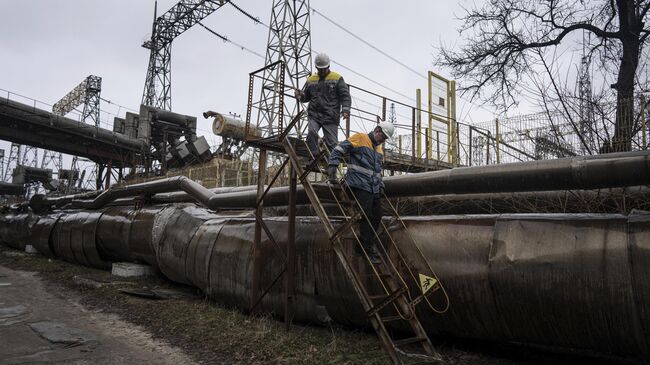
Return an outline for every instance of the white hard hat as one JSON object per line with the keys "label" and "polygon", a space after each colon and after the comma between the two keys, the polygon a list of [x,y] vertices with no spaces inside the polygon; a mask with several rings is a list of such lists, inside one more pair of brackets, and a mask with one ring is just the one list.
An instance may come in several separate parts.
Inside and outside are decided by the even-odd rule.
{"label": "white hard hat", "polygon": [[383,121],[379,123],[378,127],[381,128],[382,131],[389,139],[393,137],[394,131],[394,127],[392,123],[384,121]]}
{"label": "white hard hat", "polygon": [[328,55],[324,53],[320,53],[316,55],[315,60],[315,66],[316,68],[321,69],[326,68],[330,66],[330,59]]}

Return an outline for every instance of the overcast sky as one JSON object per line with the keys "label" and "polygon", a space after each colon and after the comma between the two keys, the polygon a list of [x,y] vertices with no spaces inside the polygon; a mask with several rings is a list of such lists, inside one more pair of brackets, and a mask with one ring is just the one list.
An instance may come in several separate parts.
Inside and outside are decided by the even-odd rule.
{"label": "overcast sky", "polygon": [[[141,100],[149,54],[141,45],[150,35],[153,16],[154,0],[1,0],[0,25],[0,88],[50,104],[54,103],[90,74],[102,77],[102,97],[128,108],[137,109]],[[465,0],[455,2],[406,0],[398,2],[362,0],[312,0],[310,6],[424,75],[432,68],[433,56],[439,43],[453,44],[456,40],[459,23],[455,18],[462,13],[461,6],[470,7],[474,2]],[[207,109],[245,114],[248,73],[263,66],[264,60],[219,39],[201,27],[196,26],[175,39],[172,50],[172,109],[176,112],[198,116]],[[414,97],[416,88],[426,89],[426,81],[334,26],[318,14],[311,13],[312,49],[328,53],[332,59],[405,95]],[[225,5],[204,20],[204,24],[234,41],[264,55],[268,34],[267,28],[248,19],[230,5]],[[234,2],[268,25],[271,7],[271,0],[240,0]],[[342,74],[347,82],[401,100],[406,99],[333,64],[332,69]],[[492,117],[488,111],[459,100],[458,115],[462,121],[484,121]],[[112,125],[113,114],[124,115],[124,109],[101,101],[102,121]],[[175,4],[176,0],[158,0],[159,16]],[[211,125],[201,117],[199,134],[208,134]],[[433,70],[447,77],[445,70]],[[367,109],[373,106],[356,104]]]}

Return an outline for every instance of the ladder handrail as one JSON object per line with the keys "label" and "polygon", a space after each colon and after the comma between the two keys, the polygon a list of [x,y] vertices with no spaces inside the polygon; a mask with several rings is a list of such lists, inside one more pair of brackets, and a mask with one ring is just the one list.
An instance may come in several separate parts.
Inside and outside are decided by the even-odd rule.
{"label": "ladder handrail", "polygon": [[[382,247],[384,253],[385,261],[389,263],[392,274],[396,276],[404,287],[407,289],[406,293],[409,303],[413,303],[409,287],[402,275],[382,245],[377,245]],[[370,220],[366,213],[361,207],[360,203],[353,191],[344,189],[342,184],[338,184],[341,190],[344,195],[352,195],[358,211],[362,216],[362,219]],[[386,287],[386,283],[382,279],[381,273],[379,273],[374,265],[370,265],[371,268],[374,275],[379,282],[385,294],[389,295],[400,288],[394,290]],[[363,246],[359,237],[353,229],[350,229],[355,239],[356,243],[360,247],[367,262],[371,262],[366,250]],[[327,184],[331,194],[336,202],[339,209],[344,216],[347,216],[345,210],[342,206],[331,184]],[[414,314],[414,308],[412,304],[409,312],[412,314],[403,313],[403,310],[396,305],[394,306],[400,317],[406,320]],[[321,157],[329,158],[330,150],[324,145],[320,146],[322,147],[324,154],[318,156]],[[373,233],[378,242],[382,242],[377,232],[373,229]],[[310,156],[315,157],[307,147]],[[400,255],[404,263],[406,263],[401,254]],[[352,213],[348,216],[352,217]],[[319,166],[318,169],[322,172]]]}
{"label": "ladder handrail", "polygon": [[[375,265],[370,264],[373,274],[377,278],[385,294],[370,296],[360,276],[354,269],[345,251],[342,232],[335,228],[318,195],[308,177],[308,172],[303,171],[300,160],[291,141],[287,136],[289,127],[282,135],[281,143],[290,160],[317,215],[321,220],[329,237],[335,253],[339,259],[372,325],[377,333],[394,364],[403,364],[398,354],[405,354],[399,347],[413,343],[419,343],[426,354],[430,360],[441,360],[432,344],[416,314],[414,304],[410,295],[410,288],[384,248],[377,231],[373,228],[373,232],[379,244],[386,254],[381,267],[384,272],[380,273]],[[337,192],[341,193],[351,204],[353,200],[361,214],[368,220],[366,212],[362,209],[353,191],[347,191],[339,184],[339,190],[334,191],[334,186],[327,184],[328,191],[342,213],[343,224],[348,226],[344,230],[351,232],[356,242],[361,248],[368,263],[370,263],[368,255],[353,227],[352,220],[355,214],[348,214],[343,206],[343,202]],[[393,339],[385,327],[385,321],[392,320],[389,314],[381,314],[388,305],[392,305],[400,318],[408,322],[415,337],[404,339]],[[330,154],[326,147],[324,153],[319,154],[319,159]],[[317,160],[312,164],[322,173]],[[383,298],[377,303],[373,303],[373,298]],[[408,262],[400,255],[403,263],[408,266]],[[307,145],[307,152],[314,158]],[[349,199],[348,195],[352,195],[353,199]],[[382,281],[382,275],[387,279]]]}
{"label": "ladder handrail", "polygon": [[[306,176],[303,172],[301,166],[295,161],[298,166],[296,170],[303,179],[301,181],[306,192],[312,201],[311,196],[313,192],[313,199],[318,201],[319,206],[320,205],[320,201],[317,196],[313,191],[313,188],[308,180],[306,181]],[[322,213],[320,207],[315,207],[319,216],[326,226],[330,238],[338,232],[331,225],[329,217],[323,208]],[[389,295],[393,292],[382,279],[382,276],[374,265],[370,265],[374,276],[381,286],[385,294]],[[346,217],[347,215],[337,195],[330,184],[327,184],[330,192],[343,216]],[[287,152],[290,156],[293,165],[294,163],[294,156],[297,157],[294,149],[289,140],[285,139],[283,143]],[[407,319],[413,315],[414,311],[410,307],[409,313],[404,313],[403,309],[393,303],[395,309],[402,318]],[[354,237],[355,241],[360,245],[361,240],[353,228],[350,231]],[[408,287],[398,271],[396,270],[393,272],[398,276],[405,287],[408,288]],[[365,259],[369,262],[370,260],[366,251],[361,244]],[[356,278],[359,275],[352,269]],[[340,243],[340,237],[336,241]],[[359,205],[358,200],[356,202],[358,207]],[[315,205],[314,200],[311,205]],[[365,291],[363,295],[368,295]],[[310,150],[310,155],[313,155]],[[341,191],[345,194],[344,190]]]}
{"label": "ladder handrail", "polygon": [[[436,279],[436,283],[443,292],[445,299],[445,305],[443,309],[438,309],[433,306],[428,297],[436,291],[433,287],[428,291],[428,295],[423,294],[415,299],[421,298],[425,300],[433,312],[440,314],[444,313],[449,309],[450,303],[448,294],[445,288],[435,272],[433,270],[420,249],[417,245],[411,233],[393,205],[384,193],[384,197],[389,204],[394,215],[393,216],[403,227],[418,255],[421,260],[421,262],[425,264],[433,278]],[[406,265],[412,277],[417,285],[417,281],[414,274],[412,273],[410,265]],[[388,229],[382,221],[382,226],[384,227],[384,231],[388,233]],[[402,256],[401,250],[397,249],[397,250]],[[392,241],[392,236],[390,236]]]}
{"label": "ladder handrail", "polygon": [[[388,201],[393,217],[400,222],[407,234],[418,256],[425,265],[429,272],[427,274],[436,279],[436,286],[428,290],[426,294],[420,294],[413,300],[410,290],[407,293],[410,301],[414,308],[423,298],[433,312],[440,314],[446,312],[449,307],[449,297],[440,280],[424,257],[424,256],[397,211],[384,194],[381,195]],[[404,265],[416,288],[420,288],[419,277],[414,274],[412,267],[406,259],[402,251],[390,233],[388,228],[382,220],[380,223],[384,230],[384,234],[389,238],[400,260]],[[438,290],[438,288],[442,289],[445,297],[445,307],[442,309],[435,308],[431,303],[428,297]],[[382,249],[387,260],[391,265],[404,285],[408,288],[408,285],[390,258],[384,245],[378,245]],[[379,234],[373,227],[373,233],[377,241],[381,242]],[[359,208],[360,204],[354,193],[351,190],[350,192]],[[363,217],[369,221],[367,213],[360,209]],[[323,146],[326,156],[329,156],[330,152],[326,146]]]}

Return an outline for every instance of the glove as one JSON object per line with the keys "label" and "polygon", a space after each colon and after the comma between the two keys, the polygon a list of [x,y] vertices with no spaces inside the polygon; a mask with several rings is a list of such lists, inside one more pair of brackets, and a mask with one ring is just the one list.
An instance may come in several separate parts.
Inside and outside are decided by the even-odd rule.
{"label": "glove", "polygon": [[330,165],[327,170],[327,174],[329,178],[328,177],[328,182],[332,184],[338,184],[337,173],[337,166],[331,165]]}

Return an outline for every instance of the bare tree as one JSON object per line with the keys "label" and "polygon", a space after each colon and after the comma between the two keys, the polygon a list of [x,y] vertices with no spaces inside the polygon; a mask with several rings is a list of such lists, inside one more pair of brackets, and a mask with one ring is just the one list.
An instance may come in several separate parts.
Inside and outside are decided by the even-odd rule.
{"label": "bare tree", "polygon": [[595,38],[588,50],[602,69],[611,71],[616,81],[610,86],[615,90],[617,103],[614,133],[608,141],[602,142],[601,151],[630,151],[633,132],[635,83],[641,55],[650,30],[646,22],[650,5],[650,0],[594,0],[579,2],[563,0],[489,0],[481,7],[466,11],[460,31],[465,42],[457,51],[443,47],[438,64],[451,68],[454,77],[462,79],[466,84],[462,87],[475,97],[505,108],[517,103],[522,89],[521,83],[534,72],[533,67],[539,60],[540,50],[557,47],[585,31],[592,33]]}

